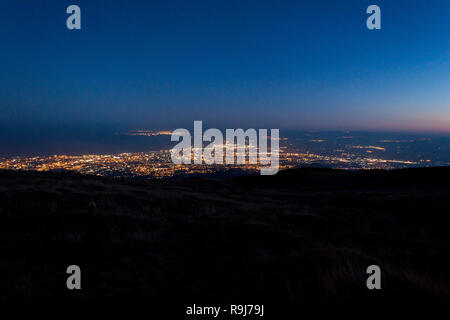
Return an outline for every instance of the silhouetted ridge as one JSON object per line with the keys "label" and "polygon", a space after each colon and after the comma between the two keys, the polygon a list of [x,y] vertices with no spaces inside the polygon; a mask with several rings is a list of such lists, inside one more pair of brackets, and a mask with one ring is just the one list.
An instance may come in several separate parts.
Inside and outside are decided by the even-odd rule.
{"label": "silhouetted ridge", "polygon": [[[306,168],[287,170],[274,176],[246,176],[227,179],[193,179],[150,181],[106,178],[73,173],[0,171],[0,251],[2,255],[0,270],[1,299],[40,297],[49,300],[93,299],[143,299],[147,301],[215,302],[219,303],[256,301],[262,303],[278,301],[292,305],[313,303],[360,302],[375,303],[449,301],[449,247],[450,167],[395,170],[346,171],[320,168]],[[65,290],[66,266],[74,263],[81,265],[85,278],[82,292],[78,294]],[[366,287],[366,267],[372,264],[380,265],[383,273],[383,291],[369,291]]]}

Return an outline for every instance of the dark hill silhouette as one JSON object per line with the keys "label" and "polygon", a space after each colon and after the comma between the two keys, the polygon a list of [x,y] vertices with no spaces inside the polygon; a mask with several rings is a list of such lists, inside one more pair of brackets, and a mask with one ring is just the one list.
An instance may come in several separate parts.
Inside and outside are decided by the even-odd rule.
{"label": "dark hill silhouette", "polygon": [[[138,181],[104,178],[68,173],[51,173],[0,171],[0,275],[0,298],[79,300],[144,298],[149,301],[169,299],[182,302],[257,303],[280,301],[294,304],[348,302],[436,301],[449,302],[449,249],[450,167],[383,171],[349,171],[304,168],[284,171],[275,176],[247,176],[221,180],[196,178],[180,180]],[[65,287],[66,267],[72,264],[80,265],[82,272],[82,291],[68,291]],[[366,287],[366,267],[372,264],[380,265],[382,272],[382,291],[369,291]]]}

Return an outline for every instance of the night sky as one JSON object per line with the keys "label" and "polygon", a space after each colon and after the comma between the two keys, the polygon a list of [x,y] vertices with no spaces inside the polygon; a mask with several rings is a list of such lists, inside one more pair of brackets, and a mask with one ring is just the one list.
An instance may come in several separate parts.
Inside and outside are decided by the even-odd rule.
{"label": "night sky", "polygon": [[[45,1],[1,0],[0,12],[0,126],[61,125],[116,125],[145,128],[163,128],[192,127],[193,120],[204,120],[204,127],[249,127],[309,130],[378,130],[417,131],[450,133],[450,1],[446,0],[372,0],[220,1],[166,1],[70,0]],[[80,5],[82,15],[82,30],[72,32],[66,28],[66,7],[72,4]],[[366,25],[366,9],[371,3],[381,7],[382,30],[367,30]]]}

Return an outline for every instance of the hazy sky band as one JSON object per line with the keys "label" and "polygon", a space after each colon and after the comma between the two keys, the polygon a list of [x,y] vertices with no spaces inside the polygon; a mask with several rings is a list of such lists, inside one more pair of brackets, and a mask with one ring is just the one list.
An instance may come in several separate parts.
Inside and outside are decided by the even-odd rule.
{"label": "hazy sky band", "polygon": [[[210,127],[256,127],[298,129],[350,129],[450,132],[450,2],[442,0],[422,1],[122,1],[74,1],[82,8],[82,31],[69,31],[65,26],[67,1],[39,1],[5,0],[0,11],[0,109],[0,124],[119,124],[128,126],[168,128],[183,127],[201,119]],[[369,31],[365,24],[367,6],[376,2],[382,9],[382,31]]]}

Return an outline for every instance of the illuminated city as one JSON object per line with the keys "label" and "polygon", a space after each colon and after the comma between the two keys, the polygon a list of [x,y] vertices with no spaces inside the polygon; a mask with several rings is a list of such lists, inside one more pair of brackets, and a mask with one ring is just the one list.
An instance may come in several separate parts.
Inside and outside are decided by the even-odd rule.
{"label": "illuminated city", "polygon": [[[217,164],[210,165],[204,164],[175,164],[171,162],[170,148],[160,148],[162,149],[143,152],[132,152],[109,154],[56,155],[25,157],[27,156],[0,158],[0,169],[47,171],[71,171],[86,174],[116,177],[129,177],[154,178],[158,179],[177,176],[202,175],[211,175],[219,172],[226,174],[236,170],[242,173],[255,173],[261,168],[260,164],[251,164],[247,162],[241,165]],[[315,166],[354,170],[359,169],[390,169],[421,166],[450,165],[448,162],[438,163],[429,159],[408,160],[385,157],[386,148],[379,145],[346,145],[327,152],[313,152],[304,148],[300,148],[285,138],[280,138],[280,170],[298,167]],[[143,135],[151,137],[159,135],[169,135],[171,131],[156,132],[145,130],[135,130],[124,134],[128,135]],[[316,145],[326,143],[330,138],[323,138],[317,139],[308,139],[308,141]],[[402,141],[386,140],[380,140],[381,143],[413,143],[413,140]],[[341,139],[350,140],[352,136],[342,136]]]}

